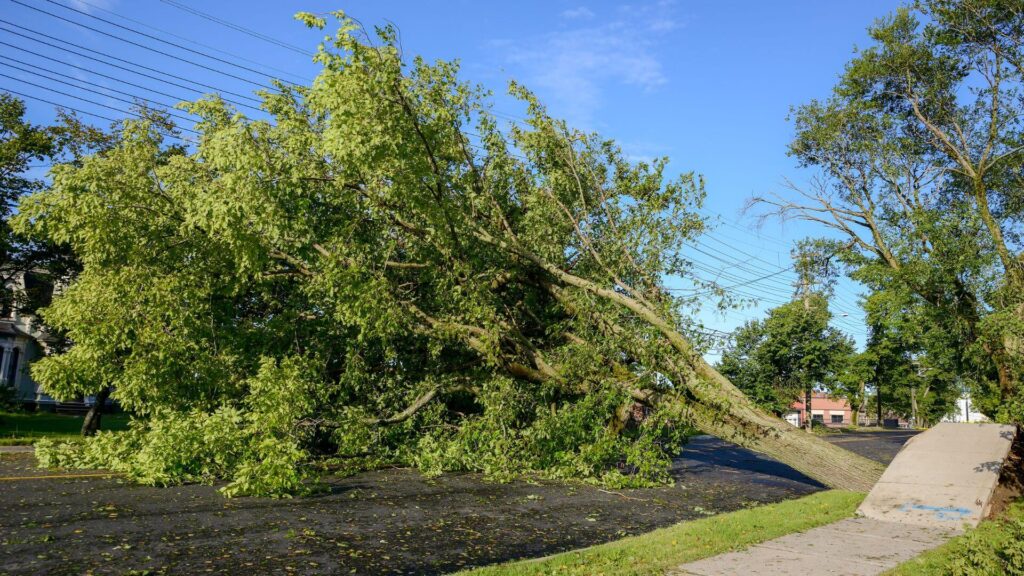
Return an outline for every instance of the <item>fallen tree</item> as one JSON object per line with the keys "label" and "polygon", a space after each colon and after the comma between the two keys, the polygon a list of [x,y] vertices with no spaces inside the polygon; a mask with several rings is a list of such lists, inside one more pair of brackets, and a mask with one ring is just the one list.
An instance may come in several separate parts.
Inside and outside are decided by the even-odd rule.
{"label": "fallen tree", "polygon": [[[696,304],[666,291],[663,278],[691,274],[681,248],[705,228],[695,209],[703,199],[702,181],[692,174],[665,181],[666,160],[631,164],[614,144],[553,119],[531,93],[514,84],[509,92],[527,104],[528,118],[501,131],[482,90],[459,82],[454,63],[404,63],[393,30],[385,27],[373,43],[343,16],[340,30],[316,54],[324,69],[310,87],[286,86],[261,94],[268,119],[249,119],[215,97],[186,105],[200,120],[196,152],[166,151],[159,124],[128,122],[119,145],[76,166],[55,167],[52,187],[22,202],[17,224],[21,229],[73,247],[85,266],[79,278],[44,313],[47,322],[68,331],[73,347],[36,364],[32,373],[53,395],[70,395],[89,382],[111,382],[114,397],[140,417],[132,430],[120,436],[101,434],[80,449],[43,445],[44,462],[112,467],[154,484],[228,477],[228,494],[283,494],[302,489],[313,460],[358,468],[385,459],[413,464],[429,472],[465,468],[499,476],[527,473],[589,478],[617,485],[661,481],[689,426],[767,454],[830,486],[866,491],[880,475],[880,465],[835,447],[760,410],[699,356],[685,311]],[[646,419],[633,416],[636,403],[652,409]],[[301,16],[309,25],[323,27],[319,18]]]}

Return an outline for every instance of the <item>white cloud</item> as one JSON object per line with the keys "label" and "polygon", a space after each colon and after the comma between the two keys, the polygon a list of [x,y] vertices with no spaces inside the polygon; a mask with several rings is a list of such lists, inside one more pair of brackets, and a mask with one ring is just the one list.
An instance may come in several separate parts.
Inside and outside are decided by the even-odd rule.
{"label": "white cloud", "polygon": [[[664,0],[653,4],[620,6],[611,17],[599,23],[581,23],[578,15],[573,18],[574,24],[565,24],[563,29],[536,37],[495,41],[491,46],[499,50],[513,76],[550,103],[554,113],[565,117],[581,127],[594,128],[594,118],[602,106],[606,90],[615,85],[636,87],[641,90],[654,90],[668,81],[663,71],[657,48],[666,35],[680,27],[672,14],[673,2]],[[576,8],[562,13],[567,19],[569,12],[576,13]]]}
{"label": "white cloud", "polygon": [[84,12],[92,13],[96,11],[97,9],[101,11],[108,10],[114,7],[115,3],[115,0],[88,0],[88,2],[81,0],[69,0],[71,5],[75,8]]}
{"label": "white cloud", "polygon": [[575,8],[566,10],[562,12],[562,16],[567,19],[590,19],[595,16],[594,12],[584,6],[580,6]]}

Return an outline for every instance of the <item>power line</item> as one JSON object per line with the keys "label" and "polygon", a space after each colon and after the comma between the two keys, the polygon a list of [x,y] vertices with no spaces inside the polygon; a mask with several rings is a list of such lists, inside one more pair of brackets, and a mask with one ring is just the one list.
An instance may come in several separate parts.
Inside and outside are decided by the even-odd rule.
{"label": "power line", "polygon": [[[0,87],[0,90],[29,99],[52,105],[56,107],[72,111],[76,113],[96,117],[114,123],[119,123],[119,120],[91,112],[86,111],[59,103],[43,98],[26,94],[9,88]],[[167,137],[184,142],[189,141],[177,135],[160,130],[156,131]],[[122,110],[114,109],[122,113],[131,115],[141,119],[141,117],[136,114]]]}
{"label": "power line", "polygon": [[81,23],[24,3],[19,0],[8,0],[12,2],[49,16],[69,23],[95,32],[120,41],[197,67],[244,82],[270,90],[275,90],[274,88],[263,83],[259,82],[203,64],[139,43],[88,25]]}
{"label": "power line", "polygon": [[313,53],[309,52],[302,48],[231,22],[193,8],[180,2],[172,0],[159,0],[165,4],[207,20],[232,29],[258,39],[307,56],[313,56]]}
{"label": "power line", "polygon": [[[139,118],[143,118],[139,115],[111,106],[52,88],[15,77],[0,73],[0,77],[6,78],[20,82],[77,100],[110,109],[121,113],[130,114]],[[186,127],[179,127],[180,129],[194,134],[198,136],[201,133]]]}
{"label": "power line", "polygon": [[156,27],[141,21],[107,9],[85,0],[74,0],[76,4],[81,4],[116,17],[126,21],[134,23],[144,27],[213,51],[219,53],[284,74],[303,81],[307,81],[307,79],[294,73],[274,66],[269,64],[259,62],[243,56],[182,36],[171,31]]}
{"label": "power line", "polygon": [[[187,122],[196,122],[193,118],[180,115],[172,111],[175,107],[161,102],[151,100],[141,96],[105,87],[101,85],[84,80],[80,80],[63,74],[42,70],[32,70],[24,68],[4,62],[0,62],[0,66],[4,66],[31,74],[40,75],[46,79],[89,92],[133,105],[141,101],[149,104],[153,104],[165,108],[169,116],[171,116]],[[135,98],[137,101],[126,100],[77,85],[76,83],[89,85],[97,87],[101,89]],[[66,78],[71,78],[75,83],[50,76],[52,75],[62,76]],[[1,55],[0,58],[6,58]]]}
{"label": "power line", "polygon": [[[189,99],[162,92],[157,90],[112,76],[97,72],[57,59],[47,57],[43,55],[22,49],[22,50],[37,57],[61,64],[111,80],[156,94],[168,97],[178,102],[182,102],[189,101]],[[27,66],[39,66],[3,54],[2,58]],[[0,45],[5,45],[16,48],[18,48],[14,46],[1,42]],[[66,77],[70,77],[50,70],[54,74],[58,74]],[[236,104],[240,106],[244,106],[244,104]],[[86,82],[83,79],[78,81]],[[45,70],[49,69],[39,67]]]}
{"label": "power line", "polygon": [[[776,273],[781,273],[782,269],[775,267],[768,269],[759,266],[755,266],[748,262],[739,259],[703,244],[704,250],[696,246],[689,246],[696,251],[717,261],[732,267],[748,272],[752,271],[770,273],[764,278],[770,278],[777,275]],[[836,308],[847,313],[857,313],[854,311],[858,308],[855,304],[852,310],[839,305],[839,301],[832,303]],[[783,289],[788,290],[792,287],[788,284],[782,285],[778,284],[774,279],[770,283],[780,287]],[[839,300],[838,295],[833,295]],[[745,281],[745,279],[740,279],[740,281]]]}
{"label": "power line", "polygon": [[[793,270],[792,266],[789,267],[770,274],[726,287],[719,287],[718,290],[726,291],[756,283]],[[712,288],[707,290],[699,291],[688,296],[692,297],[716,293],[716,289]],[[683,289],[678,289],[682,291]]]}
{"label": "power line", "polygon": [[[89,48],[64,40],[0,19],[0,23],[15,27],[49,39],[94,53],[113,60],[121,62],[171,78],[186,82],[220,93],[228,94],[257,103],[261,103],[260,99],[238,93],[220,89],[214,86],[176,75],[103,52]],[[4,31],[46,46],[82,57],[109,66],[198,93],[204,93],[204,90],[181,84],[105,61],[101,59],[20,33],[15,31],[0,27]],[[25,52],[34,53],[11,44],[7,45]]]}
{"label": "power line", "polygon": [[[204,52],[187,47],[177,43],[166,40],[154,35],[139,31],[131,27],[122,25],[79,9],[69,6],[64,5],[54,0],[45,0],[49,3],[110,25],[182,50],[262,76],[272,77],[266,73],[232,61],[208,54]],[[23,5],[20,0],[10,0]],[[79,23],[67,20],[77,25],[86,26]],[[119,37],[111,35],[111,37],[120,39]],[[60,16],[53,16],[60,18]]]}

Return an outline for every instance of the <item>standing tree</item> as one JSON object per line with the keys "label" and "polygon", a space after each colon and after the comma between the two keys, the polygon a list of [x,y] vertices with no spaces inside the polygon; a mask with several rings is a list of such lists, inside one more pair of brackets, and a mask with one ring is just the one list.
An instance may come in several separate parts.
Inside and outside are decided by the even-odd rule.
{"label": "standing tree", "polygon": [[[1022,122],[1024,107],[1024,11],[1011,0],[921,0],[911,9],[902,9],[869,29],[875,43],[850,62],[829,101],[806,104],[794,112],[797,133],[790,151],[802,165],[820,168],[823,177],[809,190],[797,190],[804,199],[755,198],[753,203],[771,206],[774,213],[820,223],[847,235],[853,245],[844,258],[886,289],[911,294],[934,309],[932,316],[959,339],[960,366],[983,377],[978,381],[1001,399],[998,417],[1018,422],[1024,418],[1024,405],[1019,384],[1024,363],[1024,262],[1020,248],[1022,208],[1020,171],[1024,164]],[[928,18],[922,26],[917,14]]]}
{"label": "standing tree", "polygon": [[[25,177],[32,161],[46,160],[77,165],[84,156],[99,153],[112,146],[117,136],[84,124],[74,115],[58,110],[58,123],[48,127],[32,126],[24,121],[25,106],[22,101],[7,93],[0,93],[0,219],[0,304],[5,309],[17,308],[21,313],[34,315],[39,307],[49,304],[55,285],[66,284],[78,271],[79,264],[66,245],[41,237],[15,233],[9,223],[21,198],[44,188],[43,180]],[[102,410],[110,391],[109,386],[94,383],[80,390],[81,395],[95,395],[95,400],[83,420],[82,435],[91,436],[100,428]],[[59,333],[44,327],[44,332],[48,333],[50,347],[58,349],[67,344]],[[23,278],[25,290],[11,290],[12,280]]]}
{"label": "standing tree", "polygon": [[876,397],[876,409],[881,420],[884,405],[885,412],[905,417],[916,426],[923,427],[934,423],[951,410],[954,402],[959,395],[956,383],[958,338],[945,329],[946,323],[939,319],[931,317],[935,310],[909,293],[880,289],[873,292],[865,301],[870,334],[866,353],[872,366],[872,378],[877,390],[884,390],[884,403],[878,403]]}
{"label": "standing tree", "polygon": [[[379,30],[380,44],[359,40],[361,31],[344,17],[339,33],[322,44],[316,59],[324,68],[310,87],[280,86],[261,95],[269,120],[249,119],[214,97],[187,106],[201,118],[196,152],[167,156],[160,131],[152,122],[128,122],[113,150],[54,170],[52,187],[21,202],[20,229],[72,245],[85,267],[73,284],[43,313],[47,321],[67,330],[73,346],[36,364],[33,374],[50,390],[68,390],[84,382],[109,382],[120,402],[142,417],[126,435],[102,434],[79,449],[42,447],[44,462],[112,466],[153,484],[222,476],[232,480],[225,492],[281,494],[301,489],[317,453],[395,459],[432,471],[469,468],[500,476],[532,470],[554,476],[595,477],[611,482],[662,480],[686,424],[767,454],[831,486],[865,490],[879,477],[881,466],[799,431],[759,408],[704,361],[688,339],[687,303],[662,287],[665,276],[690,274],[680,251],[705,225],[692,209],[703,199],[702,181],[690,173],[666,182],[665,161],[631,164],[613,143],[569,128],[551,117],[533,95],[513,83],[510,91],[528,106],[528,119],[504,133],[488,109],[485,92],[458,81],[454,63],[403,62],[392,28]],[[629,417],[636,402],[654,409],[640,423]],[[624,460],[637,474],[625,478],[615,466]],[[322,28],[324,21],[304,14],[305,23]]]}
{"label": "standing tree", "polygon": [[851,424],[855,427],[859,425],[859,413],[866,406],[868,384],[873,381],[874,371],[873,355],[868,351],[857,353],[852,351],[840,360],[841,364],[834,379],[827,385],[830,394],[835,397],[843,398],[849,403],[851,410]]}
{"label": "standing tree", "polygon": [[20,197],[43,188],[43,182],[25,176],[32,162],[44,160],[52,155],[55,146],[47,129],[29,124],[24,120],[25,108],[22,101],[6,93],[0,92],[0,219],[0,299],[0,304],[5,309],[13,308],[21,296],[9,290],[9,284],[14,277],[31,270],[34,266],[33,247],[14,234],[8,222]]}
{"label": "standing tree", "polygon": [[807,417],[804,424],[809,431],[812,425],[811,412],[811,397],[816,388],[831,388],[846,357],[853,352],[853,344],[848,337],[828,325],[831,318],[827,299],[836,276],[830,259],[835,250],[831,243],[807,240],[800,243],[793,253],[798,279],[793,301],[771,310],[765,320],[750,322],[736,332],[733,347],[724,354],[718,369],[763,408],[779,415],[789,409],[793,402],[803,397]]}

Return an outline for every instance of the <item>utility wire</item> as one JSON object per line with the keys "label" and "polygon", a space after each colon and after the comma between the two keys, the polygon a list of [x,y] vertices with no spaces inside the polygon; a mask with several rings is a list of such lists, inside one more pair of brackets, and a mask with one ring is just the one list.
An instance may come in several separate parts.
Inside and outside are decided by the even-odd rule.
{"label": "utility wire", "polygon": [[[114,123],[118,123],[122,121],[92,112],[86,111],[50,100],[36,96],[31,95],[8,88],[0,87],[0,91],[6,92],[20,96],[24,98],[33,100],[52,105],[56,107],[72,111],[76,113],[96,117]],[[189,141],[181,137],[165,131],[157,129],[158,132],[166,137],[188,143]],[[131,112],[118,109],[103,105],[102,106],[113,109],[119,112],[140,118],[142,117]]]}
{"label": "utility wire", "polygon": [[[168,115],[183,121],[194,123],[196,119],[174,113],[174,106],[153,100],[134,94],[120,91],[87,81],[78,79],[58,73],[39,70],[32,70],[0,61],[0,66],[4,66],[35,75],[39,75],[46,79],[102,96],[134,105],[143,102],[165,108]],[[78,85],[76,83],[89,85],[130,97],[135,100],[127,100]],[[66,78],[71,78],[72,82],[53,77],[53,75],[62,76]]]}
{"label": "utility wire", "polygon": [[[141,118],[141,116],[137,114],[125,111],[121,109],[98,102],[76,95],[61,91],[54,88],[24,80],[19,78],[2,73],[0,73],[0,77],[20,82],[77,100],[110,109],[115,111],[132,115]],[[199,136],[201,133],[186,127],[179,127],[181,130],[189,132]],[[133,104],[135,104],[129,101],[124,101]]]}
{"label": "utility wire", "polygon": [[14,3],[49,16],[120,41],[194,66],[244,82],[270,90],[277,90],[266,84],[190,60],[175,55],[138,42],[133,41],[91,26],[61,16],[34,6],[25,3],[18,0],[8,0]]}
{"label": "utility wire", "polygon": [[[57,59],[51,58],[34,52],[22,50],[37,57],[61,64],[111,80],[156,94],[170,98],[176,102],[186,102],[191,99],[170,94],[112,76],[101,73]],[[3,54],[2,58],[20,64],[27,66],[37,67],[55,74],[63,75],[44,67],[17,59]],[[18,48],[12,45],[1,42],[0,45],[5,45],[14,48]],[[235,103],[237,106],[247,106],[243,104]],[[86,82],[83,79],[78,81]]]}
{"label": "utility wire", "polygon": [[302,48],[231,22],[193,8],[185,4],[171,0],[159,0],[165,4],[207,20],[232,29],[258,39],[307,56],[312,56],[314,54]]}
{"label": "utility wire", "polygon": [[308,81],[308,79],[289,71],[236,54],[195,40],[175,33],[171,31],[150,25],[140,20],[129,17],[102,7],[94,3],[83,0],[74,0],[74,2],[111,15],[126,21],[134,23],[149,29],[212,51],[232,57],[248,63],[257,65],[291,77],[301,81]]}
{"label": "utility wire", "polygon": [[[121,62],[171,78],[190,83],[216,92],[228,94],[257,103],[262,103],[258,98],[220,89],[215,86],[199,82],[191,79],[176,75],[103,52],[89,48],[64,40],[0,19],[0,23],[27,31],[42,37],[46,38],[103,56],[105,58]],[[154,76],[115,64],[110,63],[95,57],[26,35],[15,31],[0,27],[4,31],[52,48],[73,54],[116,68],[199,93],[204,93],[204,90],[200,90],[193,87],[172,82],[163,78]],[[23,51],[28,51],[12,45],[8,45]]]}
{"label": "utility wire", "polygon": [[[139,31],[131,27],[122,25],[79,9],[59,3],[54,0],[45,0],[49,3],[124,30],[200,56],[243,70],[262,76],[274,78],[273,77],[259,70],[222,58],[169,41],[154,35]],[[10,0],[19,4],[26,5],[18,0]],[[78,25],[85,26],[79,23],[67,20]],[[145,47],[147,50],[152,48]],[[110,36],[117,38],[121,38],[114,36]]]}

